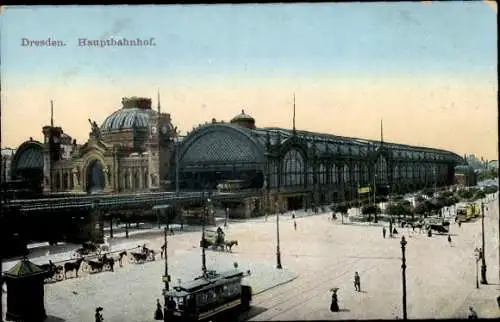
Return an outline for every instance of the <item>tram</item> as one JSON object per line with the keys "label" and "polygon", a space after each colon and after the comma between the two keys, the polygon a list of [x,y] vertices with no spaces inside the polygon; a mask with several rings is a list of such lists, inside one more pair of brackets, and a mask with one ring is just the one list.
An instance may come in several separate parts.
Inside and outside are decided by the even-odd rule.
{"label": "tram", "polygon": [[250,286],[241,284],[243,278],[249,275],[250,271],[245,272],[236,269],[235,269],[218,274],[214,271],[210,271],[204,276],[199,277],[191,281],[175,287],[171,290],[163,293],[167,299],[167,308],[166,312],[169,321],[189,322],[196,321],[206,321],[227,320],[229,314],[236,314],[249,309],[252,298],[252,290]]}

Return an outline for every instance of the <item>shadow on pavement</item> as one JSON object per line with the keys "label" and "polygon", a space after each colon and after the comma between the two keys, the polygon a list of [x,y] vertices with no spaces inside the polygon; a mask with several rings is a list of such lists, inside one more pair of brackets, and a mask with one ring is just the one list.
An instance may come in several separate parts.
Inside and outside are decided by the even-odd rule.
{"label": "shadow on pavement", "polygon": [[345,308],[341,309],[340,308],[339,312],[350,312],[350,310]]}
{"label": "shadow on pavement", "polygon": [[250,310],[247,311],[240,314],[237,321],[240,322],[247,321],[258,315],[262,314],[263,312],[267,311],[267,309],[263,307],[255,306],[251,306]]}

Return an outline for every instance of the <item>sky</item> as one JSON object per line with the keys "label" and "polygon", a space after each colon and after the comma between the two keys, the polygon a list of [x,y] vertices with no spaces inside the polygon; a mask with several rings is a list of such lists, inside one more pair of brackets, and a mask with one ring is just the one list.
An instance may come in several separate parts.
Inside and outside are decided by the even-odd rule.
{"label": "sky", "polygon": [[[42,141],[42,127],[50,123],[50,100],[54,101],[54,122],[80,143],[87,141],[90,130],[88,117],[101,124],[107,116],[121,107],[121,98],[132,96],[151,97],[155,104],[160,91],[162,111],[170,113],[174,123],[184,134],[195,126],[212,119],[229,120],[243,109],[256,119],[257,126],[292,127],[293,93],[296,98],[296,125],[297,129],[370,139],[380,139],[380,120],[384,119],[384,141],[446,149],[462,155],[466,153],[498,160],[497,93],[497,4],[483,1],[428,2],[289,4],[132,6],[56,6],[4,7],[0,15],[0,35],[2,126],[2,147],[16,147],[31,137]],[[153,40],[154,46],[104,47],[81,46],[83,40],[138,39]],[[24,46],[27,42],[46,39],[60,40],[64,47]]]}

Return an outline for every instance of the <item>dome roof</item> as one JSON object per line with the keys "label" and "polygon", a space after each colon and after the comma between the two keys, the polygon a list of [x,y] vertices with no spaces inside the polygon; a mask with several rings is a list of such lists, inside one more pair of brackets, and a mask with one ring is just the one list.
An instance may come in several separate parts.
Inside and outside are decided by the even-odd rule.
{"label": "dome roof", "polygon": [[151,109],[151,100],[144,98],[122,98],[122,109],[115,111],[105,119],[100,128],[102,132],[132,129],[146,129],[149,125],[150,115],[157,112]]}
{"label": "dome roof", "polygon": [[255,119],[249,115],[245,114],[244,109],[242,109],[241,114],[240,114],[236,116],[232,119],[231,118],[231,123],[236,122],[244,121],[247,122],[255,122]]}

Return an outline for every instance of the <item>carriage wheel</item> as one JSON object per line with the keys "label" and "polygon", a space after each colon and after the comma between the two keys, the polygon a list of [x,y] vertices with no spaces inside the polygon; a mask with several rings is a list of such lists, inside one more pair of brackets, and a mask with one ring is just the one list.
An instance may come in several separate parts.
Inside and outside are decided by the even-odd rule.
{"label": "carriage wheel", "polygon": [[82,262],[80,270],[83,272],[90,272],[90,265],[88,263],[84,262]]}
{"label": "carriage wheel", "polygon": [[52,278],[48,278],[48,277],[44,279],[44,283],[46,284],[52,282]]}
{"label": "carriage wheel", "polygon": [[111,265],[108,263],[106,263],[103,268],[105,271],[111,271]]}
{"label": "carriage wheel", "polygon": [[64,280],[64,273],[62,272],[60,272],[55,275],[56,281],[60,281]]}

